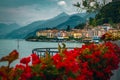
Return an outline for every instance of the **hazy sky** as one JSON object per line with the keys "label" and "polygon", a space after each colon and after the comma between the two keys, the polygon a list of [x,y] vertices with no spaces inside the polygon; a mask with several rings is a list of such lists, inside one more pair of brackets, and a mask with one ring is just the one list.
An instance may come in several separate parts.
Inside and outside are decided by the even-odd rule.
{"label": "hazy sky", "polygon": [[61,13],[61,12],[65,12],[69,14],[72,14],[77,12],[77,8],[72,5],[73,4],[79,1],[80,2],[82,1],[80,0],[0,0],[0,23],[17,23],[21,25],[25,25],[30,23],[34,21],[41,20],[45,20],[53,17]]}

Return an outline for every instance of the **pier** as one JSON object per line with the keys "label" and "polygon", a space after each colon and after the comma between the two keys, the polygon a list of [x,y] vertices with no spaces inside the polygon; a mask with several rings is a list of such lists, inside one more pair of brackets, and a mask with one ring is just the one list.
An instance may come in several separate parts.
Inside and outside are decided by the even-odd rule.
{"label": "pier", "polygon": [[[52,56],[57,53],[58,53],[58,48],[54,47],[50,48],[36,48],[32,50],[32,53],[36,53],[39,57],[45,57],[45,53],[47,52],[48,53]],[[67,47],[68,50],[75,49],[72,47]]]}

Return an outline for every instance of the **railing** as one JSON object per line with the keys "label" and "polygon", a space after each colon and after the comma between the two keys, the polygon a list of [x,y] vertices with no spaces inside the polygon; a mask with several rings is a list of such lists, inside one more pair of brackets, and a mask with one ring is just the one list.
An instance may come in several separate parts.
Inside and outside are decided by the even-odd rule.
{"label": "railing", "polygon": [[[58,48],[36,48],[32,50],[32,53],[36,53],[37,55],[41,57],[45,57],[45,53],[47,52],[52,56],[57,53],[58,53]],[[69,50],[73,49],[73,47],[67,47],[68,51]]]}

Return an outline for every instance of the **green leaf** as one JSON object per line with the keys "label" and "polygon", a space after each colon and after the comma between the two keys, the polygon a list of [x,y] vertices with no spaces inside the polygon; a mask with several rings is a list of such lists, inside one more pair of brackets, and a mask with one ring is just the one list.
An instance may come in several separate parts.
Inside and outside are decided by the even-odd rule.
{"label": "green leaf", "polygon": [[59,43],[58,44],[58,52],[61,52],[61,47]]}
{"label": "green leaf", "polygon": [[65,49],[66,47],[65,43],[62,43],[63,47],[61,48]]}
{"label": "green leaf", "polygon": [[87,1],[85,1],[87,0],[83,1],[83,6],[86,7],[88,6]]}

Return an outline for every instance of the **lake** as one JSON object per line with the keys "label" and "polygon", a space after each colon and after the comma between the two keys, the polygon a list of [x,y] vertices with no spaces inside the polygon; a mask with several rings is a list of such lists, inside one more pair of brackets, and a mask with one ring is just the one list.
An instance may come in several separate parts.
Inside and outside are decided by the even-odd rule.
{"label": "lake", "polygon": [[[9,54],[12,50],[16,49],[19,53],[20,55],[19,54],[19,59],[21,59],[23,57],[28,56],[32,54],[32,50],[35,48],[45,48],[54,47],[58,47],[58,42],[34,42],[26,41],[22,39],[18,41],[17,39],[10,39],[12,40],[4,39],[0,39],[0,58]],[[67,42],[65,43],[67,47],[81,47],[82,45],[82,43],[73,43]],[[19,60],[16,61],[12,64],[13,65],[17,64]],[[0,63],[0,65],[5,65],[8,63]]]}
{"label": "lake", "polygon": [[[7,40],[1,39],[0,42],[0,58],[9,54],[12,50],[16,49],[19,53],[20,55],[19,54],[19,59],[15,61],[11,64],[12,66],[17,64],[18,62],[19,64],[19,60],[23,57],[24,57],[28,56],[32,54],[32,50],[35,48],[45,48],[54,47],[58,47],[58,43],[56,42],[31,42],[23,40],[19,40],[19,43],[18,41],[18,40],[15,39],[11,40]],[[117,70],[113,72],[115,73],[114,76],[112,76],[110,80],[119,80],[120,78],[120,68]],[[82,45],[82,43],[73,43],[67,42],[65,43],[67,47],[81,47]],[[3,65],[7,65],[7,63],[6,62],[2,62],[1,61],[0,66]],[[19,47],[18,45],[19,44]]]}

